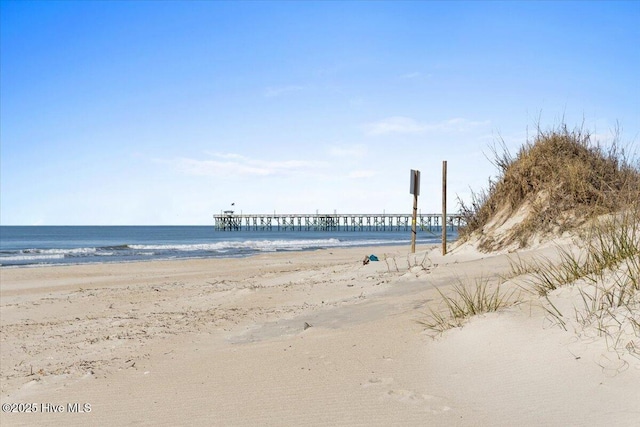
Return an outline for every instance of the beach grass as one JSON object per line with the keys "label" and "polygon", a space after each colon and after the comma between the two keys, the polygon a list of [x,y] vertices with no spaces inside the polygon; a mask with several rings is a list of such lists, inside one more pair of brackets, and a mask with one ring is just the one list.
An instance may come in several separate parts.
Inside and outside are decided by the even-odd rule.
{"label": "beach grass", "polygon": [[[545,296],[550,292],[581,279],[586,279],[590,282],[597,283],[606,273],[621,267],[626,271],[625,276],[626,280],[623,288],[629,285],[634,291],[639,289],[638,277],[640,273],[640,207],[638,202],[635,206],[620,214],[599,219],[591,224],[583,235],[577,242],[576,246],[582,249],[579,251],[558,247],[558,262],[548,258],[535,259],[526,263],[519,258],[512,260],[510,278],[528,274],[527,281],[532,289],[541,296]],[[623,280],[614,279],[615,283]]]}
{"label": "beach grass", "polygon": [[[541,300],[540,304],[555,323],[567,330],[571,313],[577,325],[583,328],[593,328],[606,339],[611,348],[637,352],[640,345],[633,340],[640,337],[640,161],[627,154],[616,137],[608,150],[593,141],[591,135],[581,129],[568,130],[566,124],[547,132],[539,131],[534,141],[523,146],[516,156],[511,155],[504,144],[502,154],[493,146],[493,162],[499,171],[498,179],[490,180],[488,188],[474,193],[470,204],[460,203],[466,226],[459,231],[461,242],[474,241],[479,250],[489,252],[502,249],[515,243],[521,248],[526,247],[533,236],[557,237],[568,231],[574,238],[574,245],[567,247],[557,246],[557,256],[524,261],[517,253],[511,260],[511,271],[501,281],[512,280]],[[489,292],[487,280],[481,280],[470,286],[459,283],[453,287],[454,295],[445,295],[438,289],[443,307],[431,311],[421,323],[429,330],[437,332],[460,326],[470,316],[500,309],[514,303],[513,294],[501,294],[499,285]],[[554,293],[566,286],[578,284],[579,301],[570,313],[554,299]],[[526,213],[497,238],[494,232],[517,213]]]}
{"label": "beach grass", "polygon": [[501,283],[491,286],[489,278],[479,277],[470,283],[459,279],[452,287],[452,294],[446,295],[439,288],[435,288],[441,298],[441,303],[437,309],[431,308],[424,319],[419,320],[419,323],[425,326],[427,330],[440,334],[449,329],[462,326],[470,317],[499,310],[517,303],[514,290],[507,292],[501,291]]}
{"label": "beach grass", "polygon": [[549,261],[534,261],[534,271],[529,277],[528,282],[533,291],[544,297],[546,310],[562,325],[566,323],[560,319],[570,314],[560,312],[551,302],[549,294],[562,286],[575,284],[580,297],[579,302],[573,308],[573,315],[578,325],[584,328],[592,327],[598,335],[605,338],[609,347],[616,350],[625,349],[640,358],[640,341],[636,342],[640,335],[640,271],[640,208],[636,207],[621,214],[612,216],[596,222],[589,228],[584,239],[584,250],[578,256],[567,250],[561,251],[560,263],[554,264]]}
{"label": "beach grass", "polygon": [[[610,215],[593,222],[582,234],[576,245],[580,251],[557,247],[559,257],[534,259],[526,262],[518,257],[511,262],[511,271],[508,278],[522,277],[521,286],[540,297],[542,305],[555,323],[567,330],[567,319],[572,315],[578,325],[584,328],[593,326],[599,335],[604,337],[615,348],[619,348],[622,336],[640,338],[640,254],[640,205],[636,204],[618,215]],[[578,303],[573,306],[572,313],[562,312],[552,301],[555,292],[566,286],[575,286],[579,295]],[[629,339],[624,346],[639,351],[640,344]]]}

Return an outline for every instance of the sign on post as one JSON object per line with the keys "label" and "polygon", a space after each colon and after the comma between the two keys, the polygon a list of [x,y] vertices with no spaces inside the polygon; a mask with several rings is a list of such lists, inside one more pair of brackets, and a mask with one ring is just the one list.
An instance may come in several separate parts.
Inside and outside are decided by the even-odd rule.
{"label": "sign on post", "polygon": [[411,170],[410,173],[410,194],[417,196],[419,195],[420,185],[420,171],[418,170]]}
{"label": "sign on post", "polygon": [[410,170],[410,192],[413,196],[412,229],[411,246],[411,253],[415,253],[416,232],[417,212],[417,199],[419,194],[420,186],[420,170]]}

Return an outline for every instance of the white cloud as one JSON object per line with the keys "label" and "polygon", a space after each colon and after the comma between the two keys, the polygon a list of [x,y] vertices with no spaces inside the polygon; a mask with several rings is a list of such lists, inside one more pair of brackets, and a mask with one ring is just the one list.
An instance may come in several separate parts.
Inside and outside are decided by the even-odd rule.
{"label": "white cloud", "polygon": [[400,76],[403,79],[413,79],[422,76],[422,73],[418,72],[409,72],[411,73],[407,73]]}
{"label": "white cloud", "polygon": [[400,79],[407,80],[413,80],[420,79],[422,80],[427,79],[432,77],[432,74],[426,74],[421,72],[413,71],[415,72],[410,72],[400,75]]}
{"label": "white cloud", "polygon": [[431,123],[421,122],[409,117],[397,116],[381,119],[380,121],[368,124],[364,126],[365,130],[368,135],[375,136],[393,133],[418,134],[422,134],[428,132],[464,132],[475,128],[488,126],[491,121],[472,121],[462,118],[454,118],[439,122]]}
{"label": "white cloud", "polygon": [[427,126],[411,118],[399,116],[393,116],[395,117],[390,117],[377,122],[365,125],[368,135],[381,135],[391,133],[421,133],[427,130]]}
{"label": "white cloud", "polygon": [[333,146],[329,148],[329,154],[334,157],[345,158],[360,158],[367,154],[367,147],[362,144],[359,144],[351,146]]}
{"label": "white cloud", "polygon": [[178,158],[170,161],[176,169],[183,173],[188,175],[205,176],[220,176],[224,177],[233,176],[264,176],[287,175],[309,173],[327,167],[327,163],[318,161],[296,160],[274,161],[267,160],[253,159],[234,153],[209,153],[218,159],[209,159],[205,160],[188,158]]}
{"label": "white cloud", "polygon": [[251,166],[237,162],[227,161],[227,162],[211,160],[200,160],[185,158],[179,158],[174,162],[178,170],[188,175],[205,176],[219,176],[242,175],[254,175],[263,176],[270,175],[273,171],[269,169]]}
{"label": "white cloud", "polygon": [[464,131],[479,127],[485,127],[491,124],[489,120],[481,121],[473,121],[462,118],[454,118],[436,125],[436,126],[443,130],[460,131]]}
{"label": "white cloud", "polygon": [[286,93],[299,91],[304,89],[304,86],[292,85],[287,85],[289,86],[268,87],[263,91],[264,96],[269,98],[272,97],[277,97],[286,94]]}
{"label": "white cloud", "polygon": [[369,178],[378,174],[374,171],[370,170],[357,170],[349,173],[347,177],[349,178],[356,179]]}
{"label": "white cloud", "polygon": [[234,153],[229,153],[211,152],[207,151],[206,154],[216,157],[224,159],[226,159],[247,160],[244,156]]}

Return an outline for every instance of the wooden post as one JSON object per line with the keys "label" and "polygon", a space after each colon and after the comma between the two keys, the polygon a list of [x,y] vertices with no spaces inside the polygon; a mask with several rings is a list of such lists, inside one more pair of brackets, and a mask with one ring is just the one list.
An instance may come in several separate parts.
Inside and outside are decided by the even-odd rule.
{"label": "wooden post", "polygon": [[413,196],[412,226],[411,229],[412,233],[411,238],[411,253],[415,253],[416,237],[417,208],[417,202],[419,193],[420,179],[420,171],[416,170],[411,170],[410,179],[410,192]]}
{"label": "wooden post", "polygon": [[417,211],[417,205],[418,195],[414,193],[413,203],[412,224],[412,228],[411,249],[411,253],[415,253],[416,239],[416,233]]}
{"label": "wooden post", "polygon": [[442,166],[442,255],[446,255],[447,251],[446,226],[447,195],[447,162],[445,159]]}

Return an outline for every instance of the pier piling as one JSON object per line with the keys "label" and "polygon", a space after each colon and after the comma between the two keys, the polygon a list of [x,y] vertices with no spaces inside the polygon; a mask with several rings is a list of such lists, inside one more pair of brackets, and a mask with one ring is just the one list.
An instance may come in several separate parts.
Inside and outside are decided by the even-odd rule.
{"label": "pier piling", "polygon": [[[216,230],[227,231],[257,230],[282,231],[410,231],[412,224],[412,214],[274,214],[235,214],[231,212],[224,212],[213,216]],[[462,216],[458,214],[421,214],[417,214],[416,223],[417,228],[423,231],[433,231],[442,230],[443,222],[448,230],[453,230],[462,224]]]}

